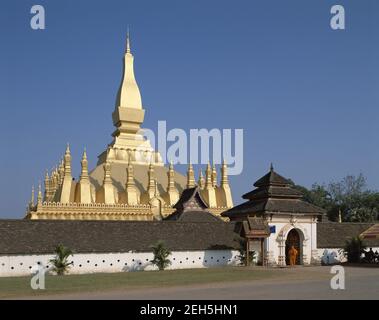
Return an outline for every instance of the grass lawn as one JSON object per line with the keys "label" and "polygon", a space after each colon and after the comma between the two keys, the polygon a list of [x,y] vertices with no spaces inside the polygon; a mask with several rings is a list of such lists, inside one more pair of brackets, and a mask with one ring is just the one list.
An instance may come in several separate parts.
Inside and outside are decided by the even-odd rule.
{"label": "grass lawn", "polygon": [[30,281],[31,277],[14,277],[0,278],[0,298],[6,298],[57,294],[64,293],[102,291],[117,289],[124,290],[138,288],[159,287],[166,286],[185,285],[233,281],[253,280],[270,278],[275,275],[274,271],[260,268],[248,267],[226,267],[222,268],[198,269],[171,270],[165,271],[146,271],[104,274],[100,273],[96,274],[58,276],[46,276],[45,286],[46,290],[32,290],[30,286]]}

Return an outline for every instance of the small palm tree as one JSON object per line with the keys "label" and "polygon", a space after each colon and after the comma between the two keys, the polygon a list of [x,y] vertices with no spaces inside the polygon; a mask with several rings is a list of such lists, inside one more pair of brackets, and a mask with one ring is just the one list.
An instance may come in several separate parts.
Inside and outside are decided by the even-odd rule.
{"label": "small palm tree", "polygon": [[68,262],[68,258],[73,255],[72,251],[68,248],[63,246],[64,245],[58,245],[55,249],[54,251],[56,255],[55,258],[51,259],[50,262],[53,266],[52,270],[58,274],[56,275],[64,275],[68,270],[73,263],[74,262]]}
{"label": "small palm tree", "polygon": [[347,240],[343,249],[343,252],[349,262],[356,263],[360,262],[361,258],[361,255],[364,251],[365,247],[361,238],[359,237],[354,237],[349,240]]}
{"label": "small palm tree", "polygon": [[151,246],[154,255],[154,259],[150,261],[160,269],[158,270],[163,270],[168,267],[171,263],[171,262],[168,258],[169,255],[171,255],[171,251],[166,247],[164,242],[163,241],[159,241],[155,244]]}

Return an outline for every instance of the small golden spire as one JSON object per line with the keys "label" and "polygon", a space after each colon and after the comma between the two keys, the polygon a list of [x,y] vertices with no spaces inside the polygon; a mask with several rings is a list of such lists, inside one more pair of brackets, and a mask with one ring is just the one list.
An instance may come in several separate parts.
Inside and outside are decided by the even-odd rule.
{"label": "small golden spire", "polygon": [[158,184],[156,180],[155,181],[155,185],[154,196],[157,198],[159,196],[158,191]]}
{"label": "small golden spire", "polygon": [[206,190],[207,188],[211,188],[213,187],[212,180],[212,171],[210,163],[208,161],[208,164],[206,170],[206,181],[205,186]]}
{"label": "small golden spire", "polygon": [[58,182],[59,186],[62,185],[63,181],[64,173],[64,159],[61,159],[61,161],[59,165],[58,174]]}
{"label": "small golden spire", "polygon": [[48,201],[48,199],[50,195],[50,184],[51,186],[49,174],[47,169],[46,168],[45,181],[44,179],[45,189],[45,201]]}
{"label": "small golden spire", "polygon": [[217,186],[217,172],[215,164],[214,163],[212,170],[212,186],[215,187]]}
{"label": "small golden spire", "polygon": [[103,168],[104,168],[104,178],[103,185],[108,184],[112,184],[111,175],[111,165],[109,161],[106,161]]}
{"label": "small golden spire", "polygon": [[130,188],[135,186],[134,176],[134,172],[133,167],[130,161],[129,162],[127,168],[127,178],[126,189]]}
{"label": "small golden spire", "polygon": [[175,189],[175,177],[174,166],[172,161],[170,161],[169,169],[167,173],[168,177],[168,181],[167,192],[168,192]]}
{"label": "small golden spire", "polygon": [[205,182],[202,170],[201,168],[200,170],[198,182],[198,185],[200,189],[204,189],[205,186]]}
{"label": "small golden spire", "polygon": [[148,185],[148,190],[154,190],[155,186],[154,171],[154,166],[152,162],[151,162],[149,166],[148,177],[149,180]]}
{"label": "small golden spire", "polygon": [[225,160],[224,160],[222,165],[221,172],[221,186],[225,186],[229,185],[227,170],[227,166]]}
{"label": "small golden spire", "polygon": [[39,180],[38,193],[37,200],[38,204],[42,204],[42,190],[41,183]]}
{"label": "small golden spire", "polygon": [[64,157],[64,176],[70,177],[71,175],[71,155],[69,145],[69,143],[67,143],[67,146],[66,151]]}
{"label": "small golden spire", "polygon": [[190,162],[188,167],[187,174],[187,189],[195,187],[195,180],[193,167],[191,163]]}
{"label": "small golden spire", "polygon": [[80,181],[87,180],[88,180],[88,164],[86,152],[86,148],[84,148],[84,151],[82,156],[81,165],[82,168],[81,172]]}
{"label": "small golden spire", "polygon": [[35,198],[35,194],[34,185],[32,185],[32,190],[30,202],[30,206],[34,206]]}

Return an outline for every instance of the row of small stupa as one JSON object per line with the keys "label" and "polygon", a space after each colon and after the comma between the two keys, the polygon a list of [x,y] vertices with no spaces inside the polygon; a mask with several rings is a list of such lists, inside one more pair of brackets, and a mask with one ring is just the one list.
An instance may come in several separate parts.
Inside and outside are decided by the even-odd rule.
{"label": "row of small stupa", "polygon": [[[150,163],[147,170],[148,182],[142,191],[137,188],[134,176],[134,166],[131,161],[126,167],[126,180],[121,191],[117,190],[112,181],[111,174],[112,162],[107,160],[103,165],[103,177],[102,184],[98,189],[92,181],[88,171],[88,162],[85,150],[81,160],[81,173],[77,182],[73,177],[71,167],[71,153],[68,145],[64,156],[59,165],[49,174],[47,170],[44,181],[44,193],[40,184],[38,189],[37,203],[35,203],[34,186],[32,190],[32,196],[28,208],[29,217],[41,207],[52,207],[56,208],[62,205],[73,207],[80,205],[105,204],[108,208],[121,205],[127,209],[137,208],[138,206],[151,207],[153,200],[159,200],[161,205],[168,209],[173,207],[179,199],[183,188],[178,189],[176,185],[174,166],[170,163],[167,173],[167,185],[163,193],[158,191],[158,183],[154,174],[154,164]],[[198,187],[203,198],[210,208],[218,214],[233,206],[233,202],[227,174],[227,167],[224,162],[221,167],[221,178],[219,186],[218,182],[216,166],[208,163],[204,176],[201,169],[196,183],[193,167],[190,163],[187,172],[185,188]],[[168,211],[166,215],[172,212]]]}

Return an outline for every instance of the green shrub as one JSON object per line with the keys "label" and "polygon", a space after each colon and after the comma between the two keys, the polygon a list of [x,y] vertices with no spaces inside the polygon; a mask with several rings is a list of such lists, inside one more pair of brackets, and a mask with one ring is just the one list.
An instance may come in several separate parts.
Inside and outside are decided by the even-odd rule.
{"label": "green shrub", "polygon": [[361,260],[361,256],[364,251],[365,247],[361,238],[359,237],[354,237],[348,240],[347,240],[343,249],[343,252],[348,261],[348,262],[355,263],[359,263]]}
{"label": "green shrub", "polygon": [[168,258],[169,255],[171,255],[171,251],[166,247],[163,241],[159,241],[156,244],[151,246],[152,250],[153,248],[154,259],[150,261],[160,269],[158,270],[163,270],[168,267],[171,263],[171,262]]}
{"label": "green shrub", "polygon": [[65,247],[62,245],[58,245],[55,249],[54,251],[56,255],[55,258],[51,259],[50,262],[53,266],[52,270],[58,274],[56,275],[64,275],[68,270],[72,264],[72,262],[68,262],[68,258],[73,255],[71,250],[69,248]]}

